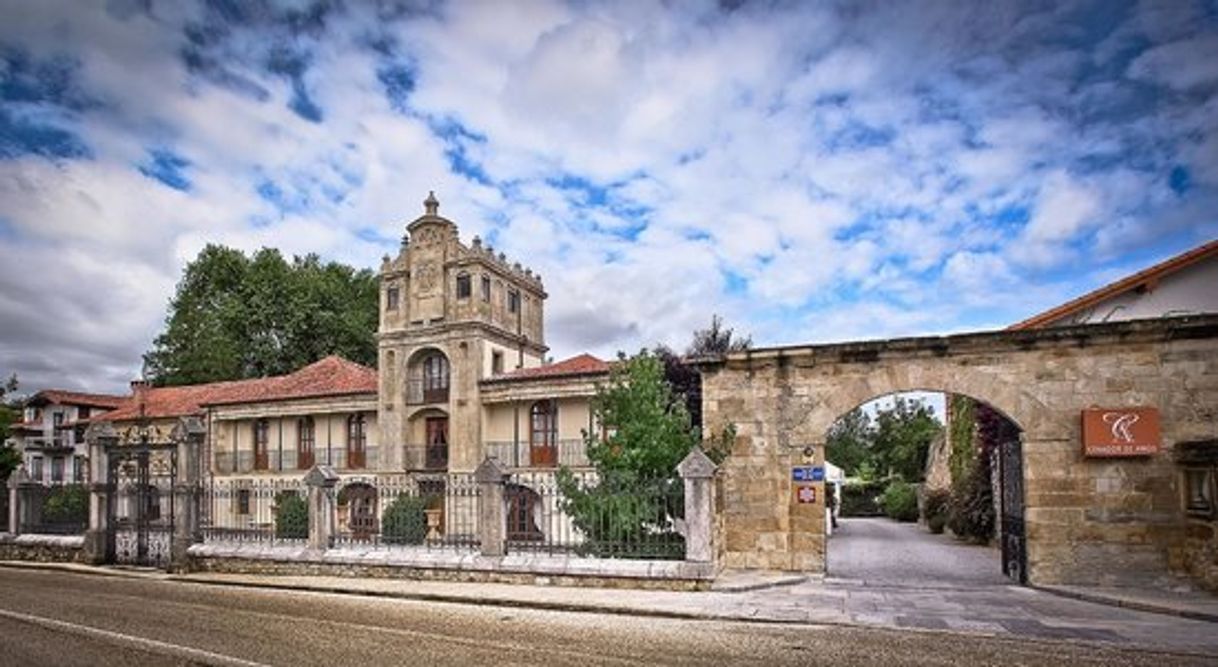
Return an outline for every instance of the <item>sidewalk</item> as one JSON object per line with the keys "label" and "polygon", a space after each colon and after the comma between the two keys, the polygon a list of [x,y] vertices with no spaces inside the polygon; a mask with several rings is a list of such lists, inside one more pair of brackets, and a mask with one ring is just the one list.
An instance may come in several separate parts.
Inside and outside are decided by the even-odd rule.
{"label": "sidewalk", "polygon": [[411,600],[675,618],[803,624],[854,625],[967,633],[1013,638],[1092,642],[1218,656],[1218,623],[1092,603],[1023,587],[1005,586],[924,589],[889,586],[861,586],[848,582],[759,573],[727,573],[719,591],[685,592],[409,580],[298,576],[272,576],[200,573],[180,575],[79,565],[2,562],[0,566],[29,567],[200,584],[361,595]]}

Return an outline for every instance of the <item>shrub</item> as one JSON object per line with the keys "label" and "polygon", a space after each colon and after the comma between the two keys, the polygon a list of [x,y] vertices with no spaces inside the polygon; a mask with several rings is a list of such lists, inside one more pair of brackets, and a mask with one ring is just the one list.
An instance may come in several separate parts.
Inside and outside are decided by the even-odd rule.
{"label": "shrub", "polygon": [[88,522],[89,498],[87,489],[82,485],[67,485],[53,488],[46,497],[43,507],[43,520],[48,523],[59,524],[83,524]]}
{"label": "shrub", "polygon": [[289,491],[284,491],[277,495],[275,502],[275,534],[277,538],[286,539],[308,539],[308,509],[306,501],[297,493]]}
{"label": "shrub", "polygon": [[924,499],[922,511],[929,530],[936,535],[942,533],[947,522],[951,496],[951,492],[946,489],[935,489],[926,492]]}
{"label": "shrub", "polygon": [[428,499],[400,494],[383,512],[381,524],[381,533],[382,541],[389,544],[404,544],[415,545],[424,543],[428,530],[425,511]]}
{"label": "shrub", "polygon": [[916,521],[918,517],[917,496],[916,487],[910,483],[899,480],[894,480],[886,488],[880,499],[880,503],[886,515],[894,520],[909,522]]}
{"label": "shrub", "polygon": [[842,488],[842,496],[840,500],[839,517],[857,517],[880,516],[885,513],[877,501],[885,488],[886,482],[878,480],[870,481],[847,481]]}
{"label": "shrub", "polygon": [[980,543],[987,543],[993,537],[995,526],[995,519],[991,486],[989,476],[975,468],[973,473],[954,489],[951,495],[947,524],[958,538]]}

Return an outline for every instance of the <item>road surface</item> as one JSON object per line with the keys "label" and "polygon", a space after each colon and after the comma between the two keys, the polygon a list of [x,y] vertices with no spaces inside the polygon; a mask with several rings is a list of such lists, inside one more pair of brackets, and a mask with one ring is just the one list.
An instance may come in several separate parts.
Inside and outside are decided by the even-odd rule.
{"label": "road surface", "polygon": [[738,665],[771,664],[894,665],[1023,664],[1130,665],[1205,664],[1202,658],[1064,643],[868,628],[696,621],[433,603],[314,593],[261,590],[74,573],[0,568],[0,665],[152,665],[173,664],[369,666],[387,664],[468,665]]}

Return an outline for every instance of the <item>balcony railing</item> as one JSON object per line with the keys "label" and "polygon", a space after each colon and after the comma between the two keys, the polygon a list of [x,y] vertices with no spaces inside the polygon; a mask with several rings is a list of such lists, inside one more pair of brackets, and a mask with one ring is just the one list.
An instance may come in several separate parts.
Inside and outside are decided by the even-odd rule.
{"label": "balcony railing", "polygon": [[442,471],[448,469],[449,445],[435,445],[409,444],[404,446],[404,455],[405,469],[412,470]]}
{"label": "balcony railing", "polygon": [[449,386],[440,387],[426,386],[422,379],[411,379],[406,382],[406,405],[421,405],[447,403],[449,399]]}
{"label": "balcony railing", "polygon": [[59,449],[73,449],[74,443],[70,438],[64,437],[46,438],[48,437],[32,437],[23,439],[26,449],[38,449],[42,450]]}
{"label": "balcony railing", "polygon": [[548,446],[532,446],[527,440],[516,443],[509,441],[488,441],[484,443],[485,454],[496,458],[504,465],[514,468],[549,468],[561,466],[576,468],[589,466],[585,441],[580,438],[558,440]]}

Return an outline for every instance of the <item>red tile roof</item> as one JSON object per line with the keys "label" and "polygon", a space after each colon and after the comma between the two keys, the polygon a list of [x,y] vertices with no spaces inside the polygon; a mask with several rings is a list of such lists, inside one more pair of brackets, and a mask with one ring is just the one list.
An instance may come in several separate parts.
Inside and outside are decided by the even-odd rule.
{"label": "red tile roof", "polygon": [[130,397],[120,395],[100,394],[52,389],[46,389],[38,392],[26,400],[27,405],[57,404],[64,405],[82,405],[112,409],[116,408],[123,404]]}
{"label": "red tile roof", "polygon": [[492,377],[487,380],[492,382],[503,381],[517,381],[536,380],[585,375],[596,375],[608,373],[610,369],[610,364],[596,357],[585,353],[556,363],[530,368],[518,369],[505,374]]}
{"label": "red tile roof", "polygon": [[134,419],[141,417],[160,418],[201,414],[206,406],[360,394],[375,394],[378,387],[377,371],[336,356],[329,356],[288,375],[263,378],[172,387],[150,387],[139,390],[123,407],[94,419],[111,421]]}
{"label": "red tile roof", "polygon": [[1075,314],[1096,304],[1129,291],[1148,286],[1152,287],[1165,277],[1203,260],[1218,255],[1218,238],[1209,242],[1155,265],[1048,310],[1008,327],[1012,330],[1041,328],[1059,319]]}

